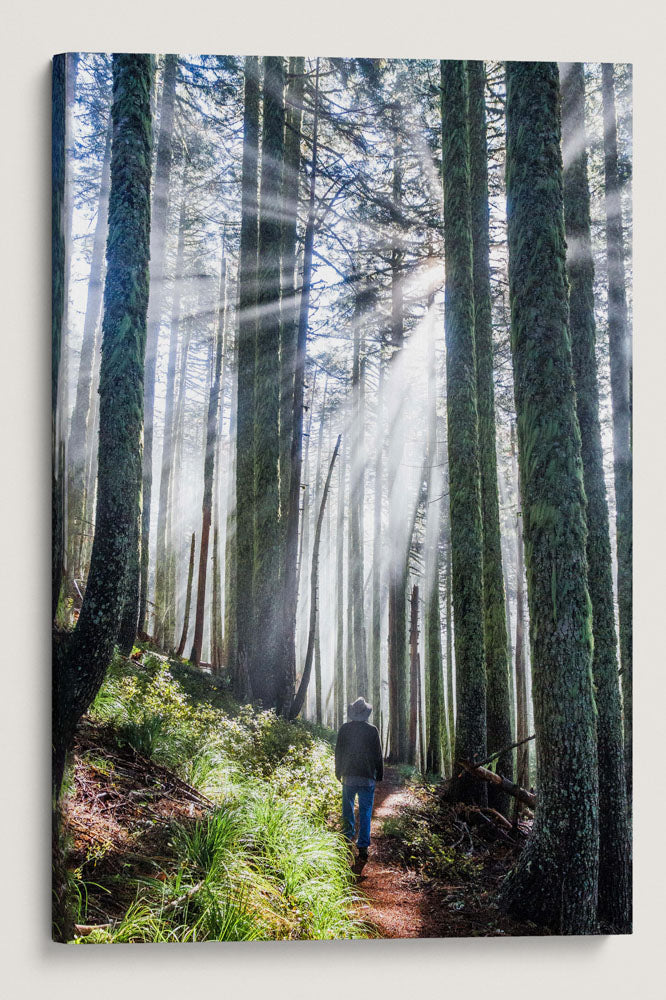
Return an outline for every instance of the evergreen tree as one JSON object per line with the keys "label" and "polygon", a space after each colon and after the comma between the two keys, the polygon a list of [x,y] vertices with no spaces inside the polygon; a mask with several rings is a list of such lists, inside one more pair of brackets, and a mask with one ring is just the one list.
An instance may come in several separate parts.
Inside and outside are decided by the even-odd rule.
{"label": "evergreen tree", "polygon": [[506,173],[512,346],[531,640],[538,796],[533,831],[516,867],[503,885],[503,903],[515,913],[566,934],[589,933],[596,927],[598,860],[598,794],[595,713],[591,674],[592,652],[590,603],[587,589],[586,536],[580,443],[569,341],[559,117],[559,77],[556,63],[507,63],[507,152]]}
{"label": "evergreen tree", "polygon": [[102,303],[105,248],[108,224],[108,206],[110,182],[111,144],[112,130],[110,121],[107,129],[90,268],[77,387],[68,443],[68,467],[69,475],[68,498],[68,516],[70,535],[70,571],[73,579],[81,578],[83,571],[83,540],[85,536],[87,515],[92,511],[91,497],[86,493],[86,467],[92,433],[92,398],[94,365],[93,361],[98,342],[98,335]]}
{"label": "evergreen tree", "polygon": [[[397,493],[401,490],[398,481],[402,456],[402,440],[389,449],[388,487],[389,501],[388,646],[388,675],[390,750],[390,760],[405,762],[408,756],[408,683],[406,617],[407,557],[401,550],[401,527]],[[398,366],[404,345],[403,255],[398,228],[401,218],[403,175],[402,152],[402,136],[399,128],[397,108],[392,110],[392,128],[394,135],[392,196],[390,210],[394,231],[391,250],[391,342],[393,349],[391,360],[392,367]]]}
{"label": "evergreen tree", "polygon": [[617,582],[624,724],[624,746],[628,801],[631,808],[632,782],[632,722],[633,700],[632,631],[632,577],[633,551],[631,387],[631,352],[627,313],[621,203],[621,189],[618,170],[617,137],[613,64],[602,64],[602,84],[604,127],[604,160],[606,231],[608,274],[608,317],[613,425],[614,473],[616,508]]}
{"label": "evergreen tree", "polygon": [[[488,181],[485,100],[485,70],[483,62],[471,61],[467,64],[469,91],[470,193],[473,252],[474,302],[479,451],[483,532],[483,580],[487,739],[488,751],[494,752],[510,745],[512,741],[508,647],[500,530],[496,454],[492,324],[490,279]],[[488,803],[506,815],[509,809],[509,796],[492,784],[488,789]],[[497,772],[513,781],[513,757],[510,748],[497,759]]]}
{"label": "evergreen tree", "polygon": [[[222,364],[223,335],[222,316],[219,309],[214,309],[213,314],[216,318],[213,342],[214,367],[208,395],[208,406],[206,426],[204,466],[204,486],[202,504],[202,523],[194,638],[190,658],[191,662],[198,665],[201,658],[203,640],[210,529],[212,520],[213,486],[215,474],[215,461]],[[221,298],[225,277],[225,263],[223,259],[221,269],[221,278],[218,302]],[[208,304],[212,304],[210,293],[205,298]],[[208,285],[210,279],[204,279]]]}
{"label": "evergreen tree", "polygon": [[236,463],[236,591],[234,605],[236,614],[234,664],[236,695],[242,698],[249,695],[249,669],[253,651],[254,613],[253,565],[255,540],[254,435],[258,214],[259,66],[258,57],[248,56],[245,60],[244,85],[244,123],[240,249],[239,254],[239,308],[237,354]]}
{"label": "evergreen tree", "polygon": [[[474,300],[469,155],[467,116],[468,91],[465,62],[446,60],[441,63],[445,262],[446,268],[445,304],[447,361],[447,395],[450,515],[452,558],[452,591],[455,634],[457,715],[456,720],[455,751],[457,759],[482,759],[486,753],[486,688],[483,634],[483,540],[479,459],[475,345],[474,340]],[[486,787],[464,772],[464,777],[456,779],[453,794],[461,801],[483,804],[486,800]]]}
{"label": "evergreen tree", "polygon": [[285,139],[282,190],[281,295],[280,363],[281,396],[280,401],[280,510],[286,532],[287,512],[289,508],[291,453],[293,422],[294,377],[296,361],[299,315],[295,278],[298,240],[298,203],[301,157],[301,136],[305,72],[304,57],[291,57],[289,61],[288,82],[285,99]]}
{"label": "evergreen tree", "polygon": [[[303,457],[303,434],[305,371],[315,231],[318,131],[319,62],[317,61],[314,98],[312,148],[307,220],[305,229],[302,284],[299,305],[295,345],[284,330],[284,345],[292,360],[285,359],[285,365],[293,363],[293,391],[291,395],[292,410],[289,422],[291,437],[289,457],[289,488],[284,537],[283,600],[281,627],[282,631],[281,642],[282,670],[280,701],[285,709],[290,705],[296,677],[296,621],[300,572],[299,543],[299,518],[301,525],[301,551],[307,535],[307,491],[303,500],[303,512],[300,518]],[[288,327],[293,314],[291,305],[288,301],[286,322]],[[290,267],[294,263],[290,245]],[[283,365],[283,392],[286,369]],[[307,468],[307,449],[305,464]]]}
{"label": "evergreen tree", "polygon": [[597,712],[597,739],[599,771],[599,915],[625,930],[630,927],[630,846],[624,763],[622,721],[618,672],[608,508],[604,476],[595,350],[594,275],[590,229],[590,211],[585,134],[585,84],[583,63],[574,63],[561,66],[565,230],[569,249],[567,262],[572,358],[586,497],[588,584],[593,616],[593,671]]}
{"label": "evergreen tree", "polygon": [[282,57],[264,57],[262,159],[259,212],[257,282],[256,388],[255,395],[255,481],[256,514],[254,560],[255,629],[261,625],[262,637],[261,655],[250,659],[252,693],[266,708],[292,704],[293,684],[287,693],[282,683],[281,628],[282,621],[279,594],[281,552],[280,543],[278,474],[279,441],[280,263],[281,221],[278,209],[284,150],[284,64]]}
{"label": "evergreen tree", "polygon": [[150,310],[145,358],[145,413],[143,459],[140,602],[139,614],[139,631],[147,631],[147,609],[152,480],[154,403],[157,353],[166,275],[165,264],[170,182],[173,153],[174,112],[178,62],[177,55],[167,53],[165,57],[160,114],[160,122],[156,156],[152,211],[151,244],[150,249],[151,269]]}
{"label": "evergreen tree", "polygon": [[65,472],[64,451],[57,435],[58,393],[60,378],[60,363],[62,350],[66,276],[65,271],[66,254],[64,220],[65,202],[66,99],[66,55],[54,56],[52,71],[52,371],[51,375],[52,407],[51,441],[52,453],[52,617],[55,618],[59,599],[64,557],[64,476]]}
{"label": "evergreen tree", "polygon": [[100,414],[99,457],[95,534],[87,589],[77,625],[69,641],[59,644],[54,659],[53,735],[53,786],[56,793],[60,790],[66,754],[79,719],[91,703],[102,682],[117,639],[121,615],[125,603],[131,560],[136,559],[138,542],[136,526],[139,515],[141,480],[141,436],[143,417],[143,376],[149,279],[150,197],[152,128],[150,106],[153,61],[149,55],[118,55],[113,58],[113,137],[102,352],[100,379]]}

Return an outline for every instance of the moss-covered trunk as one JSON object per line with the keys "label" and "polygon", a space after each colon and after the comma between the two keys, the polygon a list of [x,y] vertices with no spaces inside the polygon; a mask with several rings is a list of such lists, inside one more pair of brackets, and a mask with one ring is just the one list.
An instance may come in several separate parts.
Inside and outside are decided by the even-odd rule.
{"label": "moss-covered trunk", "polygon": [[585,84],[583,63],[561,65],[565,227],[568,246],[567,271],[569,282],[570,330],[578,421],[580,426],[587,520],[588,585],[593,615],[593,671],[597,712],[597,738],[599,769],[599,916],[627,931],[631,924],[631,856],[624,763],[622,717],[618,671],[608,507],[604,475],[595,344],[596,336],[594,312],[594,273],[590,229],[590,212],[585,127]]}
{"label": "moss-covered trunk", "polygon": [[587,586],[585,499],[569,335],[560,141],[559,82],[557,63],[507,63],[507,154],[506,175],[512,346],[531,639],[534,713],[537,744],[537,804],[532,835],[516,867],[503,885],[503,903],[515,913],[566,934],[591,933],[596,927],[598,863],[598,794],[595,710],[592,683],[591,609]]}
{"label": "moss-covered trunk", "polygon": [[[470,193],[473,252],[474,303],[479,450],[483,535],[484,642],[486,673],[486,711],[488,752],[496,752],[512,743],[509,659],[499,514],[496,450],[489,242],[488,176],[485,101],[485,70],[483,62],[471,61],[467,63],[469,91]],[[488,787],[488,803],[506,815],[510,806],[509,796],[495,785]],[[497,760],[497,771],[513,782],[513,752],[509,749]]]}
{"label": "moss-covered trunk", "polygon": [[345,720],[344,710],[345,700],[344,667],[344,502],[346,467],[345,455],[347,450],[343,448],[339,468],[337,492],[336,533],[336,629],[334,678],[335,682],[335,725],[337,729]]}
{"label": "moss-covered trunk", "polygon": [[[479,458],[475,345],[474,338],[474,298],[468,128],[468,93],[466,67],[463,61],[446,60],[441,63],[445,263],[446,267],[445,320],[447,355],[447,415],[449,470],[449,494],[452,556],[452,592],[455,633],[457,711],[455,745],[457,758],[464,759],[486,756],[486,684],[484,654],[483,561],[483,539]],[[476,781],[464,772],[463,777],[455,779],[453,793],[461,801],[482,804],[487,800],[486,786]]]}
{"label": "moss-covered trunk", "polygon": [[150,109],[152,58],[146,55],[115,55],[113,61],[113,143],[107,250],[107,275],[104,296],[103,340],[100,379],[100,421],[97,500],[94,543],[86,593],[77,625],[69,641],[60,645],[54,663],[53,720],[53,783],[56,794],[61,784],[66,753],[78,721],[92,701],[103,680],[116,640],[127,591],[128,569],[137,556],[136,526],[139,513],[141,482],[141,436],[143,420],[143,373],[149,281],[150,191],[152,128]]}
{"label": "moss-covered trunk", "polygon": [[62,347],[65,294],[65,262],[66,256],[64,222],[65,198],[66,86],[66,55],[58,55],[53,58],[52,75],[52,371],[51,375],[52,407],[51,439],[52,453],[52,618],[55,618],[59,597],[64,555],[64,520],[63,516],[64,496],[64,454],[57,435],[58,391],[60,372],[60,360]]}
{"label": "moss-covered trunk", "polygon": [[295,277],[298,241],[298,202],[301,156],[301,135],[305,70],[304,57],[290,57],[288,68],[288,80],[285,99],[285,140],[282,185],[281,290],[280,366],[280,510],[285,532],[290,491],[290,475],[293,422],[294,375],[296,360],[299,308]]}
{"label": "moss-covered trunk", "polygon": [[[406,616],[407,553],[403,551],[402,541],[404,533],[401,521],[403,513],[398,501],[400,466],[402,458],[402,443],[399,431],[389,450],[388,485],[389,504],[388,617],[388,700],[389,706],[390,760],[405,762],[408,756],[408,682]],[[392,203],[392,213],[395,232],[391,254],[391,366],[397,367],[404,344],[403,253],[398,228],[402,202],[403,166],[402,140],[398,115],[394,112],[393,121],[394,137]]]}
{"label": "moss-covered trunk", "polygon": [[631,809],[632,783],[632,713],[633,709],[632,624],[632,578],[633,546],[631,384],[631,348],[627,313],[621,204],[621,187],[618,174],[617,135],[612,64],[602,64],[606,233],[608,273],[608,314],[616,510],[617,584],[624,723],[624,746],[628,801]]}
{"label": "moss-covered trunk", "polygon": [[[281,615],[279,700],[282,710],[289,710],[293,696],[296,674],[296,622],[300,568],[298,553],[299,523],[301,524],[301,550],[306,531],[307,492],[303,500],[303,516],[299,517],[302,489],[304,400],[306,355],[315,230],[317,161],[319,61],[317,63],[314,100],[311,166],[307,217],[304,240],[303,275],[292,360],[293,366],[293,391],[290,395],[292,410],[289,423],[291,431],[289,458],[289,488],[285,527],[283,533],[283,600],[280,609]],[[292,307],[289,303],[287,315],[288,325],[292,314]],[[293,258],[290,253],[291,264],[293,268]]]}
{"label": "moss-covered trunk", "polygon": [[[284,63],[282,57],[264,57],[262,159],[258,237],[255,426],[255,474],[256,528],[254,554],[255,629],[261,629],[261,649],[250,659],[250,672],[253,695],[266,707],[277,707],[283,697],[281,677],[284,662],[281,651],[282,602],[277,598],[280,583],[281,539],[279,516],[278,468],[279,462],[279,408],[280,388],[279,365],[280,337],[280,253],[281,227],[279,205],[284,147]],[[289,692],[289,705],[293,694],[293,686]]]}
{"label": "moss-covered trunk", "polygon": [[235,506],[236,532],[236,581],[234,601],[235,619],[235,650],[228,645],[228,653],[234,664],[234,688],[237,697],[245,698],[251,695],[249,684],[249,668],[253,652],[254,630],[254,606],[253,573],[255,535],[254,440],[254,414],[255,402],[258,206],[259,73],[259,61],[255,55],[245,58],[244,87],[244,129],[242,173],[241,224],[239,258],[239,306],[237,356],[236,456],[236,501]]}

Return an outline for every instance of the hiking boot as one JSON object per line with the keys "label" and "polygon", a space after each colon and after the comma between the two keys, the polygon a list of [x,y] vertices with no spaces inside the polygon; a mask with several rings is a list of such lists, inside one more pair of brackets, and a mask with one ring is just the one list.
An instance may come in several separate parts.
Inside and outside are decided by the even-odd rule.
{"label": "hiking boot", "polygon": [[364,862],[368,860],[368,847],[358,847],[358,854],[359,860],[364,861]]}

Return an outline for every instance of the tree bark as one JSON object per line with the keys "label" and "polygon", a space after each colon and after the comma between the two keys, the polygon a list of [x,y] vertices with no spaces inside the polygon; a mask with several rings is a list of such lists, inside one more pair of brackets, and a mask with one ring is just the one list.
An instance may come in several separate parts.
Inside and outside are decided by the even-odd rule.
{"label": "tree bark", "polygon": [[341,435],[339,435],[330,463],[319,510],[313,544],[311,578],[310,620],[307,650],[302,678],[298,689],[293,699],[290,707],[289,716],[292,719],[296,718],[303,706],[311,672],[314,648],[315,629],[317,616],[318,561],[322,522],[334,466],[341,442]]}
{"label": "tree bark", "polygon": [[243,699],[250,696],[250,663],[252,659],[255,621],[254,608],[253,568],[255,540],[255,506],[254,464],[255,446],[254,423],[255,399],[258,213],[259,64],[257,56],[248,56],[245,60],[244,134],[242,172],[241,226],[239,258],[239,302],[236,428],[236,589],[234,607],[236,618],[234,655],[234,690],[237,697]]}
{"label": "tree bark", "polygon": [[113,55],[113,142],[107,252],[107,279],[104,298],[103,343],[100,382],[100,431],[98,485],[94,544],[86,594],[76,628],[68,641],[60,645],[54,659],[53,724],[53,789],[56,797],[60,790],[67,751],[78,722],[100,687],[113,651],[126,596],[128,570],[135,546],[134,527],[139,516],[141,480],[141,435],[143,415],[143,373],[149,281],[150,191],[152,130],[150,103],[152,68],[150,55]]}
{"label": "tree bark", "polygon": [[285,666],[281,653],[281,602],[277,598],[280,583],[281,535],[279,520],[279,409],[280,387],[279,369],[280,329],[280,255],[281,225],[278,210],[284,151],[284,65],[282,57],[264,57],[262,159],[258,239],[255,422],[255,496],[256,508],[253,587],[256,613],[255,628],[261,627],[261,651],[250,659],[250,674],[253,696],[266,708],[281,708],[287,711],[294,685],[287,691],[282,682]]}
{"label": "tree bark", "polygon": [[502,904],[516,914],[565,934],[590,933],[596,926],[598,875],[598,786],[594,699],[592,687],[592,642],[585,545],[586,530],[580,442],[569,340],[559,116],[559,77],[556,63],[507,63],[507,199],[512,345],[530,621],[537,769],[538,802],[530,841],[502,888]]}
{"label": "tree bark", "polygon": [[631,926],[631,848],[628,817],[620,692],[619,686],[609,523],[604,473],[595,346],[596,336],[594,312],[594,272],[590,228],[590,205],[585,137],[585,84],[583,63],[561,64],[565,228],[569,249],[568,261],[570,331],[578,422],[580,429],[586,503],[588,584],[593,616],[593,672],[597,713],[597,743],[599,776],[599,916],[628,932]]}
{"label": "tree bark", "polygon": [[[388,488],[389,494],[389,509],[388,660],[389,723],[391,738],[389,759],[393,762],[406,761],[408,754],[408,715],[407,692],[408,679],[406,655],[406,573],[407,553],[402,551],[400,514],[395,496],[402,457],[402,443],[399,430],[389,450]],[[391,360],[392,368],[397,364],[404,344],[404,316],[402,280],[403,251],[396,235],[391,253],[391,338],[393,349]],[[392,204],[391,209],[396,229],[401,212],[402,194],[402,143],[398,125],[397,112],[394,112],[393,123],[394,136]]]}
{"label": "tree bark", "polygon": [[[499,515],[493,370],[494,371],[489,251],[489,223],[487,150],[485,100],[485,70],[483,62],[471,61],[467,64],[469,92],[470,198],[473,254],[474,309],[480,474],[483,533],[483,582],[487,741],[489,749],[499,749],[511,742],[510,676]],[[509,812],[509,798],[499,789],[491,786],[488,790],[488,804],[504,815]],[[498,769],[509,779],[513,779],[513,754],[509,751],[499,760]]]}
{"label": "tree bark", "polygon": [[[201,662],[206,602],[206,590],[210,528],[212,519],[213,485],[215,478],[215,457],[219,418],[219,410],[224,330],[223,326],[224,316],[219,304],[223,301],[224,290],[226,281],[226,261],[223,256],[221,264],[221,275],[217,302],[214,342],[215,353],[214,376],[209,390],[204,469],[204,487],[202,505],[202,524],[194,637],[190,661],[197,665]],[[206,295],[206,314],[208,316],[211,296]]]}
{"label": "tree bark", "polygon": [[173,130],[178,57],[168,53],[165,58],[153,195],[150,254],[151,264],[151,283],[145,365],[143,470],[142,493],[141,570],[139,618],[139,631],[145,631],[147,610],[152,479],[154,402],[157,354],[166,275],[165,270],[170,178],[173,153]]}
{"label": "tree bark", "polygon": [[[452,593],[455,630],[456,672],[456,759],[472,759],[486,753],[486,684],[484,654],[483,561],[483,536],[479,458],[475,343],[474,338],[474,299],[467,115],[467,76],[464,62],[449,60],[441,63],[445,254],[446,270],[445,304],[447,359],[447,394],[450,516],[452,557]],[[454,794],[461,802],[486,805],[486,787],[475,783],[466,775],[457,778],[454,770]]]}
{"label": "tree bark", "polygon": [[419,703],[419,685],[420,665],[418,615],[419,589],[417,584],[413,585],[410,602],[410,703],[409,726],[409,763],[415,765],[417,761],[417,747]]}
{"label": "tree bark", "polygon": [[[313,138],[308,209],[304,243],[303,274],[296,342],[293,362],[294,366],[293,385],[293,405],[290,423],[292,433],[290,450],[289,495],[285,538],[283,582],[284,600],[282,615],[283,638],[282,643],[282,658],[284,675],[282,679],[282,688],[285,693],[293,691],[295,681],[296,661],[296,649],[295,645],[299,574],[298,559],[298,541],[303,455],[303,429],[305,370],[315,227],[318,128],[319,62],[317,59],[313,116]],[[302,524],[306,525],[304,512]],[[292,314],[289,310],[288,321]]]}
{"label": "tree bark", "polygon": [[298,237],[298,201],[301,159],[301,137],[305,72],[303,57],[291,57],[289,61],[285,116],[285,143],[282,185],[282,199],[283,213],[281,253],[281,316],[280,339],[280,511],[286,532],[290,493],[291,452],[293,429],[294,381],[298,340],[299,310],[295,283]]}
{"label": "tree bark", "polygon": [[616,510],[617,581],[624,726],[624,750],[628,800],[631,809],[632,787],[632,715],[633,709],[632,624],[633,606],[632,583],[633,543],[631,388],[631,349],[626,297],[620,184],[618,174],[617,138],[613,73],[613,65],[604,63],[602,67],[606,233],[608,273],[608,314]]}
{"label": "tree bark", "polygon": [[189,628],[189,623],[191,604],[192,587],[194,571],[196,537],[193,531],[191,539],[190,554],[188,568],[188,577],[186,593],[186,599],[182,631],[180,641],[176,653],[177,657],[182,657],[184,652]]}
{"label": "tree bark", "polygon": [[64,447],[58,437],[58,399],[61,377],[60,366],[62,349],[66,286],[65,199],[66,149],[66,55],[58,55],[53,58],[52,77],[52,348],[51,399],[52,501],[52,619],[55,619],[59,599],[64,559],[64,528],[65,474]]}

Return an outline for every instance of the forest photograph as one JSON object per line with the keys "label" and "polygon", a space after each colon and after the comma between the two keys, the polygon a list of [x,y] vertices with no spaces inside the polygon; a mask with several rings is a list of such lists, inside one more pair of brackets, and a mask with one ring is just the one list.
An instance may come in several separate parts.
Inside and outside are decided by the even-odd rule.
{"label": "forest photograph", "polygon": [[69,52],[52,63],[51,635],[52,639],[51,852],[53,940],[76,944],[631,934],[632,930],[632,65],[627,63]]}

